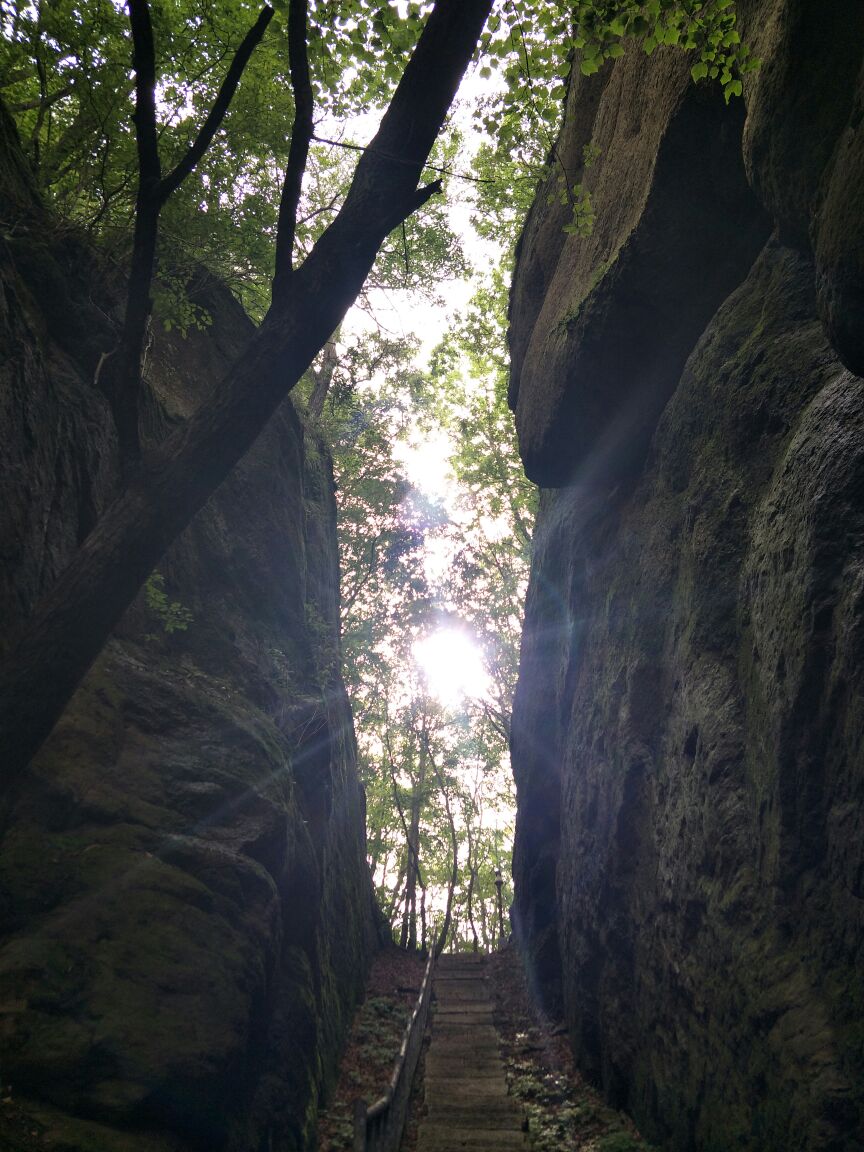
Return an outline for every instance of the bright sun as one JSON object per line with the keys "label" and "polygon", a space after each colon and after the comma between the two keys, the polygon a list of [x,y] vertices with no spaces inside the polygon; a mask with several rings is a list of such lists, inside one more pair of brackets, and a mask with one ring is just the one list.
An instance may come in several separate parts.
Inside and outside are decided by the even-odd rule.
{"label": "bright sun", "polygon": [[479,648],[469,635],[457,628],[447,628],[437,631],[417,642],[414,647],[414,658],[422,671],[430,694],[446,706],[456,706],[466,697],[480,698],[488,694],[489,680]]}

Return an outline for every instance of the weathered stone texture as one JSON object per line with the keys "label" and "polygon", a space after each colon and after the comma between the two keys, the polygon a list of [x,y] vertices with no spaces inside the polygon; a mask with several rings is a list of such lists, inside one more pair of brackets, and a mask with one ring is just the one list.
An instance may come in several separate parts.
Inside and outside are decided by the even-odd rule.
{"label": "weathered stone texture", "polygon": [[[333,1070],[337,1046],[361,988],[372,943],[371,888],[364,856],[364,815],[350,712],[338,669],[338,582],[333,485],[327,455],[287,403],[160,566],[167,596],[192,614],[186,631],[165,632],[165,618],[143,594],[128,614],[28,773],[2,801],[0,813],[0,1075],[13,1092],[15,1125],[0,1130],[2,1148],[32,1147],[29,1131],[43,1133],[39,1146],[59,1152],[259,1152],[310,1148],[318,1096]],[[4,462],[0,515],[4,643],[54,578],[116,489],[116,446],[107,407],[91,380],[117,298],[78,239],[58,232],[35,206],[35,223],[9,236],[0,252],[0,433]],[[224,290],[202,284],[199,295],[214,319],[207,331],[157,336],[148,363],[146,421],[150,438],[188,415],[250,334],[250,322]],[[19,211],[27,196],[15,165],[0,168],[4,202]]]}
{"label": "weathered stone texture", "polygon": [[[745,22],[765,63],[748,85],[745,108],[711,108],[704,133],[680,131],[682,120],[711,105],[682,77],[668,107],[646,99],[678,66],[633,54],[598,77],[572,84],[562,154],[576,133],[600,155],[584,177],[594,185],[598,228],[589,240],[566,236],[540,196],[523,238],[511,304],[515,407],[526,468],[542,482],[561,485],[542,494],[513,727],[518,814],[514,863],[517,924],[547,998],[562,1005],[580,1063],[664,1148],[718,1152],[850,1152],[864,1148],[864,390],[855,350],[860,337],[864,206],[857,179],[864,10],[857,6],[807,39],[814,73],[807,72],[800,39],[825,7],[785,2],[746,5]],[[723,275],[705,267],[701,285],[670,220],[684,211],[699,256],[725,250]],[[716,163],[748,175],[751,194],[725,171],[712,183],[698,174]],[[684,286],[693,295],[686,318],[662,315]],[[579,111],[585,89],[594,135]],[[796,82],[808,95],[788,97]]]}

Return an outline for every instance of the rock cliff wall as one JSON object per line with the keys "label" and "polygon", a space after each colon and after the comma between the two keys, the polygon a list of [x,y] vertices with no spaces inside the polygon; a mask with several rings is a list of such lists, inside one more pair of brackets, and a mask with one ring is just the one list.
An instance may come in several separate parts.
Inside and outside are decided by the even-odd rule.
{"label": "rock cliff wall", "polygon": [[[310,1148],[318,1096],[332,1072],[338,1045],[360,991],[373,942],[371,887],[365,862],[364,803],[356,774],[353,726],[338,667],[338,571],[333,484],[327,455],[287,402],[240,465],[179,540],[126,617],[25,778],[0,800],[0,1078],[12,1101],[0,1106],[0,1147],[71,1152],[282,1152]],[[101,350],[110,347],[119,298],[87,245],[44,213],[28,184],[7,120],[1,122],[0,173],[4,235],[0,251],[0,432],[4,464],[0,508],[2,644],[59,572],[116,490],[116,444],[106,403],[92,383]],[[156,335],[147,359],[147,436],[151,440],[188,415],[248,337],[252,325],[224,288],[201,281],[197,297],[213,319],[207,330]]]}
{"label": "rock cliff wall", "polygon": [[567,210],[541,191],[522,237],[511,299],[512,399],[527,473],[543,486],[513,727],[513,762],[518,794],[515,918],[544,995],[563,1009],[580,1064],[665,1149],[804,1151],[864,1148],[864,446],[864,7],[846,0],[827,6],[799,0],[740,3],[743,33],[764,62],[738,102],[689,79],[690,58],[667,49],[648,58],[633,50],[593,78],[573,78],[558,152],[571,180],[589,188],[597,221],[589,238],[564,234]]}

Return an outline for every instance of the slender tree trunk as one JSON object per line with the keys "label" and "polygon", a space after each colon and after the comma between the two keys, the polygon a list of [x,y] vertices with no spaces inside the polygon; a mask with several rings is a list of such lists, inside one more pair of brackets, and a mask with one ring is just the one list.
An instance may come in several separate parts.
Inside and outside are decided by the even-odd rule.
{"label": "slender tree trunk", "polygon": [[335,371],[338,364],[338,356],[336,350],[336,341],[339,337],[336,331],[325,346],[320,368],[313,375],[313,388],[307,408],[309,416],[314,420],[319,420],[322,414],[326,398],[330,389]]}
{"label": "slender tree trunk", "polygon": [[438,939],[435,945],[436,952],[440,955],[444,950],[451,927],[453,911],[453,903],[456,886],[458,879],[458,837],[449,797],[440,771],[433,759],[433,766],[444,800],[450,833],[452,857],[450,878],[443,925]]}
{"label": "slender tree trunk", "polygon": [[481,899],[479,903],[480,913],[480,919],[481,939],[484,952],[492,951],[494,947],[494,934],[490,937],[487,907],[487,903],[485,899]]}
{"label": "slender tree trunk", "polygon": [[110,356],[101,375],[101,381],[109,402],[117,433],[124,479],[132,475],[140,455],[139,426],[139,409],[142,351],[145,345],[152,307],[151,288],[155,263],[160,205],[150,186],[139,191],[135,223],[135,235],[125,318],[120,344]]}
{"label": "slender tree trunk", "polygon": [[409,901],[406,905],[406,918],[403,927],[403,946],[413,951],[417,949],[417,887],[420,876],[419,852],[420,848],[420,821],[423,802],[425,797],[428,756],[424,719],[424,726],[421,734],[418,773],[412,793],[410,820],[408,831],[408,887]]}
{"label": "slender tree trunk", "polygon": [[396,883],[392,891],[390,903],[386,914],[388,921],[392,926],[394,922],[396,911],[400,903],[400,893],[404,891],[405,870],[401,866],[398,874]]}
{"label": "slender tree trunk", "polygon": [[235,53],[217,97],[198,134],[177,164],[163,181],[158,144],[157,115],[157,55],[148,0],[127,0],[132,37],[135,84],[134,121],[139,174],[132,255],[123,328],[118,346],[109,357],[101,380],[110,404],[118,437],[123,479],[128,480],[136,471],[140,455],[139,419],[142,361],[152,309],[151,290],[154,276],[160,212],[166,201],[187,177],[208,148],[225,115],[248,60],[266,30],[274,13],[267,5]]}
{"label": "slender tree trunk", "polygon": [[476,867],[474,853],[473,837],[469,818],[466,825],[468,853],[467,865],[469,877],[467,891],[467,913],[473,941],[473,950],[476,954],[479,950],[479,941],[474,916],[473,901],[476,877]]}
{"label": "slender tree trunk", "polygon": [[409,946],[411,909],[416,879],[413,861],[413,857],[410,838],[406,845],[407,856],[406,865],[406,875],[405,898],[400,939],[400,946],[403,950],[407,950]]}
{"label": "slender tree trunk", "polygon": [[107,511],[62,576],[37,609],[23,636],[12,646],[0,670],[0,729],[4,738],[4,765],[7,783],[19,773],[44,741],[117,623],[158,561],[251,445],[356,299],[384,238],[438,189],[433,185],[418,190],[417,183],[489,11],[492,0],[438,0],[373,141],[360,160],[344,205],[302,266],[294,271],[254,339],[195,416],[147,458],[125,492]]}
{"label": "slender tree trunk", "polygon": [[420,913],[421,919],[421,942],[420,949],[421,953],[425,955],[427,950],[427,931],[426,900],[427,892],[425,884],[421,889]]}

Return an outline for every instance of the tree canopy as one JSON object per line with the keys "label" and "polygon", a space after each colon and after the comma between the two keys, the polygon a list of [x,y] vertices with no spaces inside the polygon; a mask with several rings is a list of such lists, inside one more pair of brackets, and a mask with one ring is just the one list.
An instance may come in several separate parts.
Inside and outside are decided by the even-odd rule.
{"label": "tree canopy", "polygon": [[[507,760],[510,700],[514,688],[534,499],[533,488],[521,475],[505,398],[503,310],[498,309],[497,344],[478,354],[469,315],[446,338],[423,373],[412,362],[413,348],[375,338],[366,345],[376,351],[358,374],[355,355],[344,378],[334,381],[321,424],[334,448],[341,548],[344,669],[355,715],[367,801],[370,863],[381,903],[402,946],[425,946],[446,922],[455,944],[489,947],[501,936],[494,879],[509,858],[514,804]],[[428,496],[410,480],[398,449],[423,434],[439,434],[443,428],[452,432],[451,490],[446,500]],[[440,667],[428,668],[423,654],[432,645],[432,662],[482,659],[487,673],[470,691],[441,693]],[[387,374],[371,384],[366,376],[370,363]],[[456,670],[447,678],[458,687]]]}

